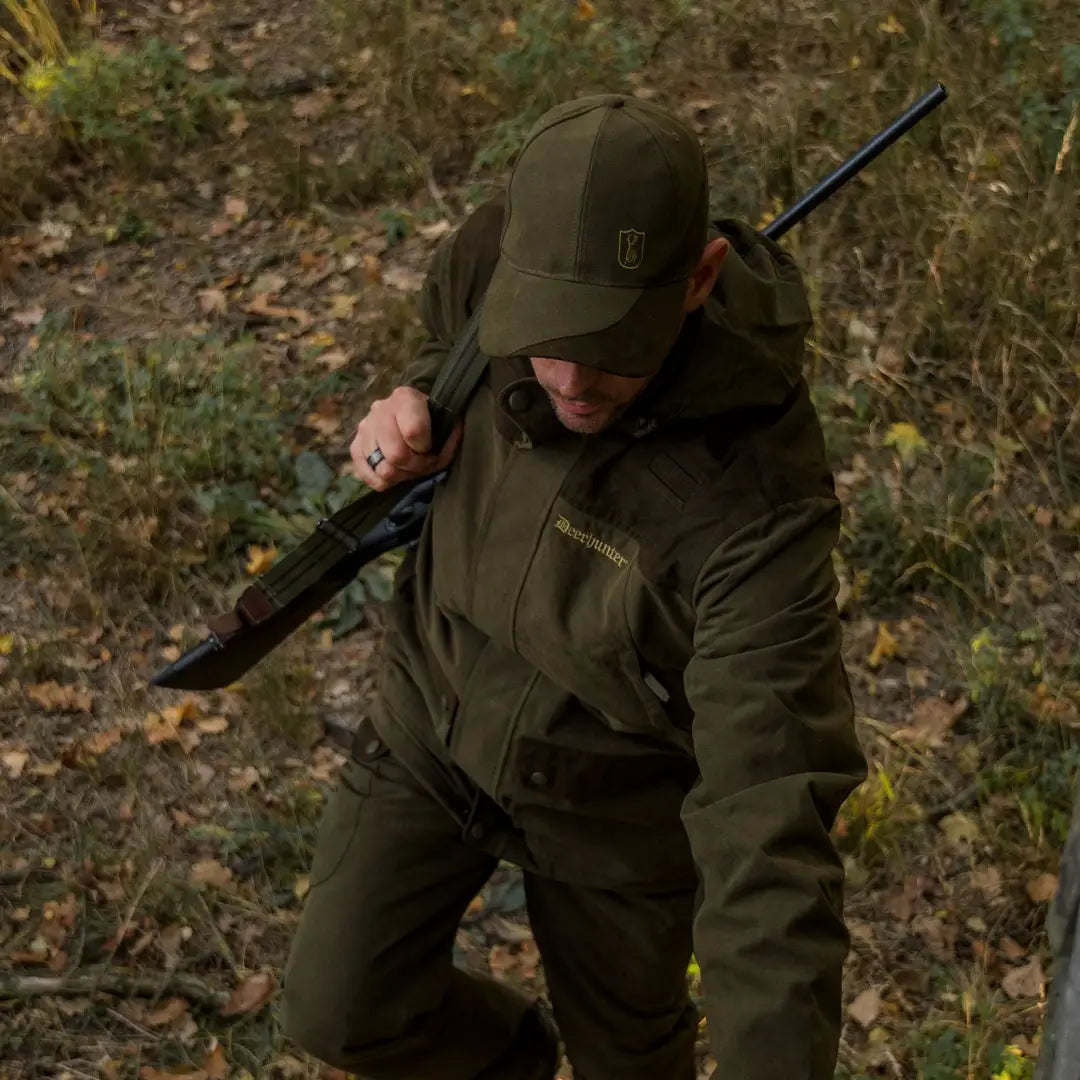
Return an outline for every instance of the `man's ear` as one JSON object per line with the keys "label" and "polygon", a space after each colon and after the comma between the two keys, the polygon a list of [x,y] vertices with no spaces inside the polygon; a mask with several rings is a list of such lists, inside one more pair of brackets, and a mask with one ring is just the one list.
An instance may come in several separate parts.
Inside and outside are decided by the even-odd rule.
{"label": "man's ear", "polygon": [[729,241],[723,237],[716,237],[707,244],[689,282],[686,299],[684,303],[684,311],[690,312],[704,304],[715,284],[722,264],[730,248]]}

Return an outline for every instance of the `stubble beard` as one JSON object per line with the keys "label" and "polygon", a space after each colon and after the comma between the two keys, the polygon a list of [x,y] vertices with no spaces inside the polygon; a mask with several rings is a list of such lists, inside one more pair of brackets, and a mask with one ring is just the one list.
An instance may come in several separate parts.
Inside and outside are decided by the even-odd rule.
{"label": "stubble beard", "polygon": [[601,405],[596,413],[589,415],[579,415],[563,411],[559,404],[549,393],[548,398],[555,415],[564,428],[572,432],[585,435],[599,434],[613,425],[626,407],[611,404]]}

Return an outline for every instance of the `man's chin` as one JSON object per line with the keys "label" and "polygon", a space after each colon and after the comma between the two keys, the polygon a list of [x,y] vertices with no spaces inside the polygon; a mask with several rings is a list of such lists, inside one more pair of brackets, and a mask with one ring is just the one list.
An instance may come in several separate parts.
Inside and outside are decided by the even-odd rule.
{"label": "man's chin", "polygon": [[601,432],[611,425],[615,418],[615,411],[610,407],[597,407],[595,411],[587,413],[577,413],[566,410],[557,403],[552,402],[553,408],[557,418],[563,426],[574,433],[583,434],[596,434]]}

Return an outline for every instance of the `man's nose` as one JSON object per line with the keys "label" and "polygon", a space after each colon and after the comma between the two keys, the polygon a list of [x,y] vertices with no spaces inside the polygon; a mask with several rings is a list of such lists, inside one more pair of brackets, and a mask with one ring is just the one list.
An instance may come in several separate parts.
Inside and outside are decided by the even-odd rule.
{"label": "man's nose", "polygon": [[579,364],[563,361],[557,361],[553,374],[553,388],[560,397],[573,398],[587,393],[595,384],[598,374],[596,370]]}

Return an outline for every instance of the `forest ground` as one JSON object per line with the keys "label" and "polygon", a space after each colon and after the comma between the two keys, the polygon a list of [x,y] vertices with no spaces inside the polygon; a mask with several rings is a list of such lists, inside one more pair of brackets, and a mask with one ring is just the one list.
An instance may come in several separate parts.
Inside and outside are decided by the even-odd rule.
{"label": "forest ground", "polygon": [[[231,689],[195,697],[149,690],[147,677],[199,638],[203,620],[352,492],[346,444],[367,403],[386,389],[419,340],[414,300],[433,246],[503,182],[521,137],[544,107],[591,90],[624,90],[672,107],[700,133],[711,167],[714,213],[764,223],[940,78],[951,91],[946,105],[783,241],[805,272],[817,320],[806,363],[846,513],[838,564],[848,660],[871,777],[844,808],[835,835],[847,867],[850,951],[838,1077],[1028,1078],[1037,1055],[1050,959],[1043,926],[1071,807],[1080,683],[1075,644],[1080,612],[1078,390],[1080,13],[1066,1],[964,0],[857,4],[851,0],[498,2],[482,12],[433,0],[217,5],[199,0],[143,0],[105,9],[2,0],[0,89],[0,799],[0,1078],[337,1077],[284,1041],[274,1003],[287,946],[301,910],[315,830],[351,730],[369,709],[392,558],[372,567],[336,606]],[[515,873],[504,867],[470,908],[458,940],[459,960],[541,994],[544,980]],[[702,1027],[701,1073],[740,1075],[738,1061],[712,1061]]]}

